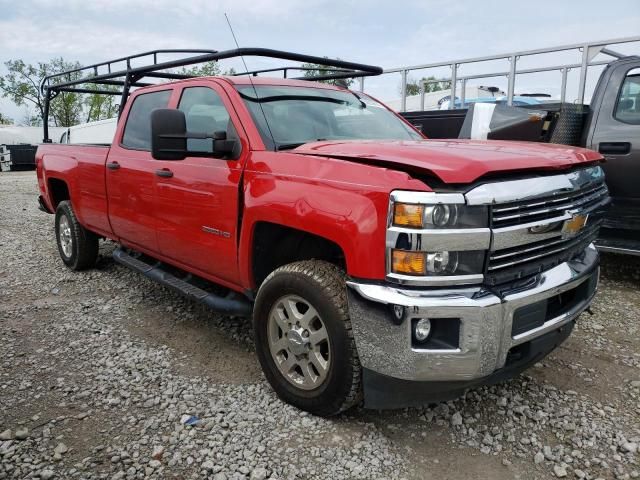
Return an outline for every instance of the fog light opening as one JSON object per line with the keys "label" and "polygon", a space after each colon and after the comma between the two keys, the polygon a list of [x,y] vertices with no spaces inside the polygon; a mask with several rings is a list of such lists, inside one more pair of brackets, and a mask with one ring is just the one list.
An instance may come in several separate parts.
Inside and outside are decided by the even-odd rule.
{"label": "fog light opening", "polygon": [[431,322],[428,318],[423,318],[416,321],[414,325],[414,336],[417,341],[422,342],[427,340],[431,332]]}

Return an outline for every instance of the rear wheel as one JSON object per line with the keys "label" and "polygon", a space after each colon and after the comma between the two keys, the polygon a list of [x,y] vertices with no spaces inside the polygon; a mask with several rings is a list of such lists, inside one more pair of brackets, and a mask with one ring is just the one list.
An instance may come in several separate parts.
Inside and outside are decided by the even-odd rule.
{"label": "rear wheel", "polygon": [[279,268],[269,275],[260,288],[256,300],[254,312],[254,325],[258,356],[266,376],[279,397],[299,408],[321,416],[335,415],[357,404],[361,398],[361,369],[349,320],[346,296],[345,275],[339,268],[327,262],[311,260],[293,263]]}
{"label": "rear wheel", "polygon": [[76,217],[71,204],[69,201],[61,201],[57,207],[55,217],[55,230],[57,243],[60,256],[64,263],[71,269],[77,271],[89,268],[95,265],[98,254],[98,244],[99,240],[98,236],[82,227]]}

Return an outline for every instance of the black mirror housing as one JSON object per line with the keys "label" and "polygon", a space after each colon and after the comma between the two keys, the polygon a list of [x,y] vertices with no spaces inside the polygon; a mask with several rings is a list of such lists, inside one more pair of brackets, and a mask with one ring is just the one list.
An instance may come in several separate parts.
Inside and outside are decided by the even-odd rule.
{"label": "black mirror housing", "polygon": [[176,109],[155,109],[151,114],[151,151],[153,159],[162,160],[183,160],[187,155],[187,141],[186,120],[184,112]]}
{"label": "black mirror housing", "polygon": [[239,142],[234,139],[227,139],[227,131],[216,131],[213,135],[213,153],[216,158],[237,158],[238,154],[239,146]]}
{"label": "black mirror housing", "polygon": [[[186,118],[184,112],[176,109],[156,109],[151,112],[151,153],[153,158],[157,160],[182,160],[188,156],[223,158],[238,158],[240,153],[240,142],[235,139],[227,139],[227,131],[219,131],[212,133],[204,133],[186,132]],[[207,152],[195,151],[189,151],[187,139],[211,139],[211,151]]]}

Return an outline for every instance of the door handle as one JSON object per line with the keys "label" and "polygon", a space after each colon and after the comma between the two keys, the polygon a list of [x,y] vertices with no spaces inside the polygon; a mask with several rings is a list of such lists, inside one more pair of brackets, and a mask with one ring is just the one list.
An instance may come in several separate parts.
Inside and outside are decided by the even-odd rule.
{"label": "door handle", "polygon": [[120,164],[117,162],[113,161],[106,164],[106,167],[111,170],[116,170],[120,168]]}
{"label": "door handle", "polygon": [[622,155],[629,154],[631,150],[631,142],[600,142],[599,145],[599,153],[605,154],[618,155]]}
{"label": "door handle", "polygon": [[166,168],[161,169],[155,170],[155,174],[160,177],[169,178],[173,177],[173,172],[170,170]]}

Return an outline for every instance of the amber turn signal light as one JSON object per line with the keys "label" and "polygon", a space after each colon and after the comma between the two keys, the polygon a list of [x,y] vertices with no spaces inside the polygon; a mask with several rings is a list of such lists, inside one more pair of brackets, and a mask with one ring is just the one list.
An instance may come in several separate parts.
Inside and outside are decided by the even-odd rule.
{"label": "amber turn signal light", "polygon": [[422,252],[414,252],[399,250],[392,250],[392,272],[397,273],[411,275],[424,275],[425,271],[425,254]]}
{"label": "amber turn signal light", "polygon": [[423,228],[423,223],[424,205],[400,203],[395,203],[394,207],[393,224],[399,226],[417,228]]}

